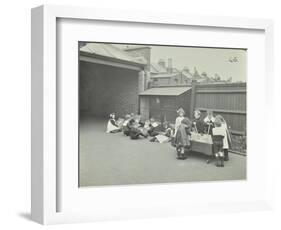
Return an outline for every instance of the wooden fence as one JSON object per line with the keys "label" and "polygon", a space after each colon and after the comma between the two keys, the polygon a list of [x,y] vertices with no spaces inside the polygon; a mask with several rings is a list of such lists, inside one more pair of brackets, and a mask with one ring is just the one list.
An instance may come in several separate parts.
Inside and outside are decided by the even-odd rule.
{"label": "wooden fence", "polygon": [[196,84],[196,83],[192,85],[191,102],[191,107],[190,112],[194,111],[194,109],[198,109],[202,112],[206,112],[208,109],[212,110],[215,115],[218,114],[222,115],[225,119],[230,127],[232,133],[235,134],[241,135],[245,134],[246,130],[246,114],[247,116],[246,107],[246,83],[240,83],[218,84]]}
{"label": "wooden fence", "polygon": [[195,82],[192,86],[191,98],[190,107],[190,117],[192,117],[192,111],[198,109],[204,113],[208,110],[213,110],[214,115],[219,114],[223,116],[227,123],[230,128],[232,139],[231,151],[234,152],[245,155],[247,151],[246,138],[246,124],[247,118],[246,101],[247,103],[246,97],[247,91],[246,87],[246,83],[213,84],[196,84]]}
{"label": "wooden fence", "polygon": [[[205,118],[207,110],[212,110],[215,115],[219,114],[224,117],[227,123],[232,136],[232,143],[231,150],[234,152],[245,155],[247,146],[246,141],[247,112],[246,105],[247,100],[246,99],[247,90],[246,83],[219,83],[213,84],[192,83],[191,88],[192,86],[191,93],[189,93],[189,100],[185,100],[177,105],[178,106],[184,107],[186,111],[190,118],[193,118],[193,111],[198,108],[203,114]],[[170,112],[174,114],[174,109]],[[172,86],[175,87],[181,87],[179,86]]]}

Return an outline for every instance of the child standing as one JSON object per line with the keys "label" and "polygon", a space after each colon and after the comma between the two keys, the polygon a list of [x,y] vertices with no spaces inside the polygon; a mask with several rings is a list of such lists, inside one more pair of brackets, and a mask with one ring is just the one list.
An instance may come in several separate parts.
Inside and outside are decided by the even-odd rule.
{"label": "child standing", "polygon": [[229,153],[228,155],[229,146],[231,143],[231,136],[229,131],[228,128],[227,124],[225,120],[221,115],[217,115],[215,119],[219,119],[221,123],[221,127],[225,130],[225,137],[223,141],[224,160],[224,161],[228,161],[229,159]]}
{"label": "child standing", "polygon": [[215,118],[213,115],[213,111],[209,110],[207,110],[207,115],[204,119],[205,127],[206,127],[205,131],[207,134],[211,134],[212,136],[212,129],[214,128],[214,124]]}
{"label": "child standing", "polygon": [[184,118],[185,112],[183,108],[179,108],[177,111],[177,115],[178,115],[175,122],[175,136],[176,134],[178,129],[181,124],[181,123]]}
{"label": "child standing", "polygon": [[214,122],[215,126],[213,129],[213,137],[212,135],[214,149],[214,153],[216,160],[216,166],[219,167],[224,167],[224,153],[223,148],[224,140],[226,137],[226,131],[222,125],[220,118],[216,117],[215,121]]}
{"label": "child standing", "polygon": [[191,127],[192,123],[191,122],[188,118],[184,118],[178,128],[175,139],[175,143],[177,154],[177,159],[181,159],[183,160],[187,158],[187,152],[189,152],[191,148],[190,136],[191,134]]}
{"label": "child standing", "polygon": [[195,110],[194,113],[194,118],[192,124],[193,131],[197,133],[203,134],[205,131],[205,126],[204,122],[201,118],[201,114],[200,110]]}

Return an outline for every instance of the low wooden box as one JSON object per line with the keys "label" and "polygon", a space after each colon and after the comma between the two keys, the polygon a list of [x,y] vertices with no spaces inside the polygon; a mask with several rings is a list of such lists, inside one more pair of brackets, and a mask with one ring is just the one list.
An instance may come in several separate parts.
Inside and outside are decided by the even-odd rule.
{"label": "low wooden box", "polygon": [[191,134],[191,150],[195,152],[198,152],[206,154],[211,156],[213,153],[213,144],[211,135],[205,134],[201,134],[193,132]]}

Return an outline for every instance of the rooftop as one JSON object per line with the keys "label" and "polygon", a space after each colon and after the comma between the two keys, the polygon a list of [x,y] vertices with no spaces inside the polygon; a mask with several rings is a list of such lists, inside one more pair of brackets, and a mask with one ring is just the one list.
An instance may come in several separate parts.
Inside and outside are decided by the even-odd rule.
{"label": "rooftop", "polygon": [[125,48],[123,49],[126,50],[131,50],[146,49],[151,49],[151,47],[149,46],[135,45],[129,45]]}
{"label": "rooftop", "polygon": [[87,43],[86,45],[80,48],[80,51],[84,52],[89,54],[102,56],[116,59],[134,63],[146,65],[146,60],[143,58],[136,58],[131,56],[126,52],[119,48],[111,44],[97,43]]}
{"label": "rooftop", "polygon": [[192,87],[161,87],[157,88],[151,88],[144,91],[139,94],[141,96],[178,96],[192,89]]}
{"label": "rooftop", "polygon": [[152,79],[159,78],[169,78],[174,77],[178,75],[178,73],[159,73],[161,74],[153,75],[151,77]]}
{"label": "rooftop", "polygon": [[166,73],[167,71],[167,69],[157,63],[151,63],[150,66],[150,71],[153,73]]}

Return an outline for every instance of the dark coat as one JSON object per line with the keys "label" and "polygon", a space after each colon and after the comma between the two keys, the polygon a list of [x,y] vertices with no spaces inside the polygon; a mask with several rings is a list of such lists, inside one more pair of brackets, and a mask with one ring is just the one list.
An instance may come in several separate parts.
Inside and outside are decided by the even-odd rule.
{"label": "dark coat", "polygon": [[204,133],[205,131],[205,126],[206,128],[205,123],[201,118],[197,119],[194,119],[192,123],[192,129],[196,131],[196,129],[198,133]]}

